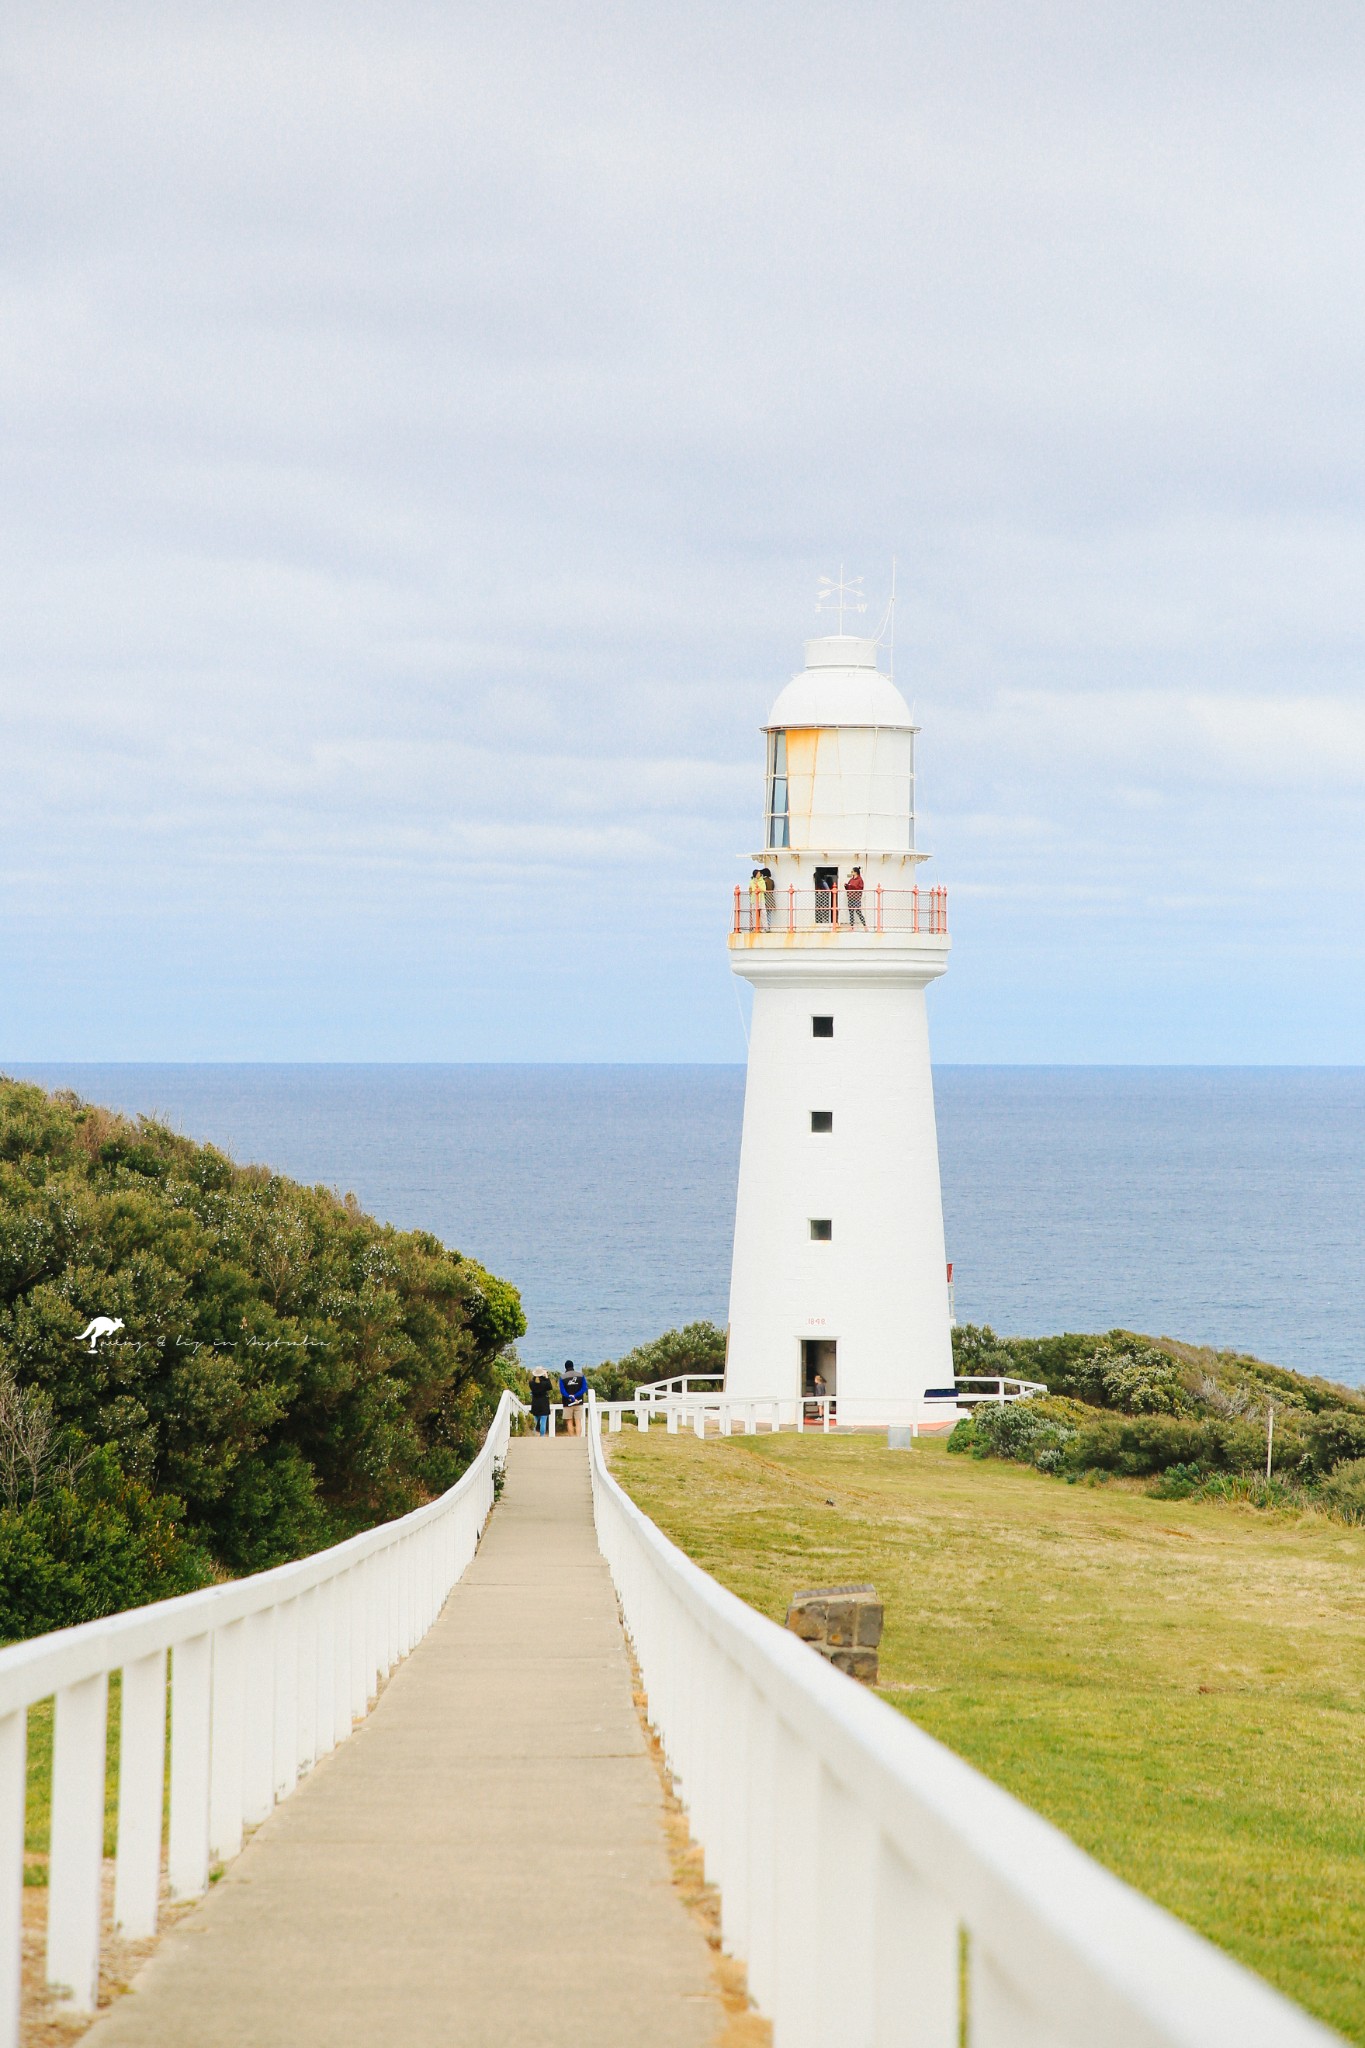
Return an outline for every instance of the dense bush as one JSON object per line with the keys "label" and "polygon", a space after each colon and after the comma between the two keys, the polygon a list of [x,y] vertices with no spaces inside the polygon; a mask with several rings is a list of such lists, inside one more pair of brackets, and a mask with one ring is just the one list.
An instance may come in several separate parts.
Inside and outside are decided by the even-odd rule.
{"label": "dense bush", "polygon": [[22,1508],[0,1508],[0,1640],[62,1627],[202,1586],[214,1576],[209,1552],[186,1535],[180,1504],[122,1473],[113,1452],[106,1448],[91,1454],[76,1483],[65,1478]]}
{"label": "dense bush", "polygon": [[988,1326],[966,1325],[953,1330],[954,1368],[958,1374],[1011,1375],[1044,1383],[1055,1396],[1078,1398],[1096,1406],[1127,1407],[1125,1379],[1137,1390],[1148,1374],[1154,1379],[1155,1409],[1149,1396],[1145,1412],[1205,1413],[1264,1418],[1268,1401],[1274,1401],[1278,1413],[1291,1408],[1306,1417],[1320,1413],[1351,1411],[1365,1417],[1365,1393],[1313,1375],[1301,1374],[1243,1354],[1187,1345],[1168,1338],[1154,1339],[1116,1328],[1102,1335],[1070,1333],[1043,1338],[1001,1337]]}
{"label": "dense bush", "polygon": [[672,1330],[624,1355],[619,1361],[606,1361],[586,1375],[602,1400],[630,1400],[639,1385],[687,1374],[716,1374],[725,1371],[726,1333],[709,1321],[698,1321],[679,1329]]}
{"label": "dense bush", "polygon": [[947,1448],[952,1452],[968,1452],[979,1458],[993,1457],[1034,1464],[1043,1471],[1060,1470],[1068,1447],[1077,1434],[1075,1428],[1055,1404],[1035,1400],[1005,1404],[981,1404],[970,1417],[959,1420],[950,1435]]}
{"label": "dense bush", "polygon": [[[978,1408],[951,1433],[949,1450],[1024,1462],[1074,1479],[1087,1472],[1156,1480],[1153,1490],[1166,1498],[1230,1498],[1261,1505],[1317,1505],[1350,1520],[1365,1520],[1365,1398],[1355,1389],[1285,1371],[1239,1354],[1219,1353],[1115,1330],[1102,1337],[1073,1334],[1047,1339],[1002,1339],[987,1327],[966,1327],[953,1334],[958,1374],[1003,1374],[1045,1382],[1050,1394],[1024,1403]],[[1265,1479],[1268,1409],[1275,1407],[1273,1476]]]}
{"label": "dense bush", "polygon": [[1365,1458],[1365,1415],[1343,1410],[1320,1413],[1309,1422],[1305,1430],[1307,1461],[1315,1473],[1327,1475],[1343,1464]]}
{"label": "dense bush", "polygon": [[1071,1470],[1108,1470],[1127,1477],[1148,1477],[1174,1466],[1199,1466],[1202,1471],[1252,1472],[1265,1466],[1265,1430],[1224,1419],[1145,1414],[1133,1416],[1099,1415],[1079,1429],[1067,1459]]}
{"label": "dense bush", "polygon": [[1318,1489],[1320,1498],[1345,1520],[1356,1523],[1365,1522],[1365,1458],[1357,1458],[1336,1465]]}
{"label": "dense bush", "polygon": [[[234,1163],[149,1121],[131,1122],[75,1098],[0,1080],[0,1575],[7,1590],[0,1631],[14,1633],[176,1590],[213,1570],[232,1572],[271,1566],[415,1504],[457,1478],[482,1437],[502,1383],[501,1359],[525,1325],[516,1291],[424,1232],[398,1232],[364,1215],[354,1200]],[[119,1318],[125,1327],[93,1354],[76,1339],[95,1314]]]}

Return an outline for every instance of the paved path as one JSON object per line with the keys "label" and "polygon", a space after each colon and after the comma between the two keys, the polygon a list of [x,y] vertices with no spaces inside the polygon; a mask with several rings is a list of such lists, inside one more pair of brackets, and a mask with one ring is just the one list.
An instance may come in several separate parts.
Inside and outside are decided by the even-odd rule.
{"label": "paved path", "polygon": [[584,1440],[513,1440],[507,1484],[477,1557],[424,1642],[398,1670],[369,1719],[262,1827],[200,1908],[168,1935],[135,1986],[85,2037],[85,2048],[368,2048],[389,2042],[419,2048],[708,2048],[722,2026],[705,1941],[670,1884],[657,1777],[640,1733],[613,1592],[593,1536]]}

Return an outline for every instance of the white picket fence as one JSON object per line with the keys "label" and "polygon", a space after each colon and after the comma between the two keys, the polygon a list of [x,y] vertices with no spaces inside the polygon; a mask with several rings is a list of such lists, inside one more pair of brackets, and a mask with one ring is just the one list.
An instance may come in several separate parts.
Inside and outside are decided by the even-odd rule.
{"label": "white picket fence", "polygon": [[897,1402],[831,1395],[735,1396],[724,1391],[723,1375],[681,1376],[670,1381],[642,1384],[628,1400],[601,1401],[597,1404],[613,1433],[620,1430],[627,1415],[639,1430],[662,1418],[670,1434],[686,1428],[698,1434],[752,1434],[817,1427],[827,1433],[836,1430],[872,1430],[888,1427],[909,1428],[914,1436],[949,1428],[964,1413],[981,1404],[1007,1405],[1047,1394],[1047,1386],[1012,1377],[963,1377],[922,1400]]}
{"label": "white picket fence", "polygon": [[261,1821],[364,1717],[384,1676],[421,1640],[474,1555],[494,1497],[494,1469],[503,1462],[517,1400],[505,1391],[483,1449],[459,1482],[439,1500],[297,1563],[0,1650],[0,2048],[18,2048],[27,1719],[31,1705],[55,1695],[46,1977],[78,2012],[94,2010],[98,1982],[109,1677],[121,1672],[115,1924],[130,1939],[154,1934],[161,1891],[168,1689],[171,1714],[167,1875],[171,1897],[192,1898],[206,1891],[211,1865],[229,1860],[242,1846],[244,1828]]}
{"label": "white picket fence", "polygon": [[650,1713],[720,1898],[724,1946],[745,1962],[755,2004],[774,2021],[775,2048],[1101,2048],[1319,2048],[1339,2038],[1085,1855],[1062,1834],[774,1623],[756,1614],[687,1559],[626,1496],[607,1469],[597,1420],[588,1429],[596,1526],[643,1676]]}

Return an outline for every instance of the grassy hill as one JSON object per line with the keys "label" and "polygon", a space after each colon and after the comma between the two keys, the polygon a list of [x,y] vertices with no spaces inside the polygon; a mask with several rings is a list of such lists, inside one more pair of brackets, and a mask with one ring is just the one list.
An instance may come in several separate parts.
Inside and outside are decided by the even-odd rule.
{"label": "grassy hill", "polygon": [[[158,1125],[0,1078],[0,1640],[51,1628],[293,1558],[412,1506],[454,1482],[481,1440],[502,1384],[507,1348],[525,1327],[517,1291],[426,1233],[396,1231],[363,1214],[355,1200],[232,1160]],[[125,1327],[92,1354],[77,1338],[93,1315],[117,1317]]]}
{"label": "grassy hill", "polygon": [[1361,2044],[1365,2036],[1365,1531],[1315,1510],[1203,1498],[1154,1499],[1148,1482],[1093,1473],[1071,1485],[1019,1462],[948,1455],[941,1442],[890,1452],[882,1439],[782,1435],[709,1440],[628,1433],[608,1439],[614,1468],[642,1507],[711,1574],[778,1621],[798,1585],[873,1580],[886,1603],[882,1693],[892,1704],[1061,1827],[1085,1849]]}

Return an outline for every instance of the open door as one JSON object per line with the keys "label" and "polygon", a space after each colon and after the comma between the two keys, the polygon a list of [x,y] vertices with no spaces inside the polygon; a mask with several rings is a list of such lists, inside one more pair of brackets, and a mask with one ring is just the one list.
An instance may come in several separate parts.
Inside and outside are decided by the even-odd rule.
{"label": "open door", "polygon": [[802,1389],[805,1420],[821,1422],[824,1413],[818,1404],[822,1397],[833,1399],[837,1392],[837,1340],[822,1339],[802,1341]]}

